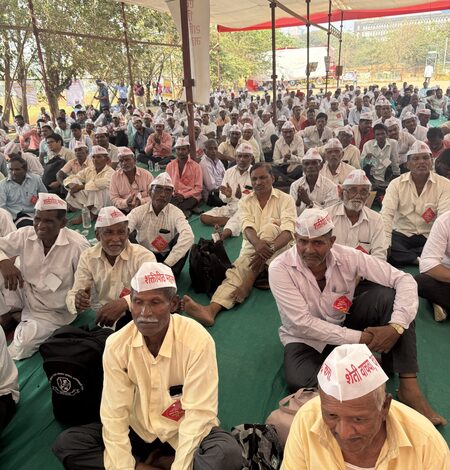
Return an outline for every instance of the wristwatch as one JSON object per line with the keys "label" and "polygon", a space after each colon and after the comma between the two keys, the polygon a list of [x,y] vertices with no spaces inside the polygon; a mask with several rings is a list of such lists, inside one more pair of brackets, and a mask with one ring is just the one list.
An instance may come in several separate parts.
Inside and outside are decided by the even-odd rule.
{"label": "wristwatch", "polygon": [[394,323],[389,323],[389,325],[395,329],[399,335],[402,335],[404,333],[405,329],[401,325]]}

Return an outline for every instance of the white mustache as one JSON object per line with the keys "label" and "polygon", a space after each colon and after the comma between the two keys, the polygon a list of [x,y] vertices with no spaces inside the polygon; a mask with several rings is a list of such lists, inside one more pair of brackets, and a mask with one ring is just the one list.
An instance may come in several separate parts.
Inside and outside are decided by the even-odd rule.
{"label": "white mustache", "polygon": [[139,324],[143,323],[143,324],[147,323],[148,324],[152,324],[160,322],[154,317],[150,317],[146,318],[142,317],[140,317],[136,319],[136,322]]}

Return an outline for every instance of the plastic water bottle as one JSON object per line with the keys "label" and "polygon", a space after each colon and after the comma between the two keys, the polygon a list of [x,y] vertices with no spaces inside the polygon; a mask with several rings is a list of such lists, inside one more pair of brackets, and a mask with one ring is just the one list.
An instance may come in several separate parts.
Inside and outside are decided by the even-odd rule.
{"label": "plastic water bottle", "polygon": [[90,213],[89,209],[85,206],[83,206],[81,213],[82,220],[82,224],[84,229],[90,229],[91,225],[91,220]]}
{"label": "plastic water bottle", "polygon": [[155,163],[154,168],[155,172],[159,172],[160,171],[160,167],[159,163]]}
{"label": "plastic water bottle", "polygon": [[151,162],[150,160],[148,165],[149,167],[149,171],[154,171],[154,168],[152,160]]}

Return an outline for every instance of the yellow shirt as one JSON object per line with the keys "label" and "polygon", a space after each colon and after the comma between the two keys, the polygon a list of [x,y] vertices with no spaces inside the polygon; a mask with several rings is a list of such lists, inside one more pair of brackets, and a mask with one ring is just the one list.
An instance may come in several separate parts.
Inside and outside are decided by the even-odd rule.
{"label": "yellow shirt", "polygon": [[[239,208],[241,216],[242,232],[247,228],[253,228],[257,233],[267,224],[274,224],[280,227],[280,231],[289,231],[294,235],[296,214],[296,209],[294,199],[289,195],[273,187],[271,195],[263,210],[254,192],[244,198],[240,199]],[[253,245],[246,239],[244,234],[240,256],[249,251],[254,251]]]}
{"label": "yellow shirt", "polygon": [[[412,409],[398,402],[393,400],[387,417],[387,438],[382,448],[375,466],[375,470],[448,470],[450,466],[449,451],[446,442],[429,420]],[[320,401],[320,397],[316,397],[303,406],[294,419],[285,448],[284,459],[281,470],[347,470],[341,451],[337,442],[322,419]]]}
{"label": "yellow shirt", "polygon": [[[131,280],[140,267],[145,262],[155,262],[156,260],[153,253],[140,245],[134,244],[127,241],[125,249],[121,253],[116,259],[113,267],[109,262],[104,253],[100,242],[94,246],[84,251],[80,257],[75,276],[73,287],[68,293],[66,299],[66,304],[70,313],[76,314],[77,312],[75,305],[75,296],[78,290],[93,286],[101,306],[120,298],[120,296],[124,289],[131,289]],[[94,294],[94,289],[91,289],[91,293]],[[129,303],[129,297],[125,298]]]}
{"label": "yellow shirt", "polygon": [[[118,469],[131,470],[135,469],[135,460],[132,455],[128,434],[130,426],[144,441],[151,443],[158,438],[163,442],[168,442],[176,451],[175,459],[171,467],[172,470],[192,470],[193,456],[194,452],[213,427],[218,425],[217,413],[218,407],[218,373],[214,341],[202,326],[195,321],[173,313],[164,341],[157,357],[153,357],[133,321],[108,338],[103,358],[104,380],[100,414],[103,425],[103,439],[105,446],[104,462],[106,470]],[[186,414],[178,422],[161,415],[175,400],[170,396],[169,387],[182,385],[181,405]]]}
{"label": "yellow shirt", "polygon": [[434,221],[440,215],[450,210],[450,180],[431,172],[420,196],[418,195],[416,187],[408,172],[391,181],[386,190],[381,212],[385,229],[386,239],[390,246],[393,229],[407,236],[411,236],[415,234],[420,235],[428,236]]}

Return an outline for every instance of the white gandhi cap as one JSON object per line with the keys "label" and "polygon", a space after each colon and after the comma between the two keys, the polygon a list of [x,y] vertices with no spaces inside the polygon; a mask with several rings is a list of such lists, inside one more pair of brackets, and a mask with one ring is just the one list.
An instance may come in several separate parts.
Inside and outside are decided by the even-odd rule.
{"label": "white gandhi cap", "polygon": [[160,186],[168,186],[174,188],[174,186],[172,180],[170,176],[167,172],[163,172],[157,176],[153,180],[150,185],[151,186],[159,185]]}
{"label": "white gandhi cap", "polygon": [[136,292],[140,292],[170,287],[176,289],[177,287],[174,275],[170,267],[162,263],[152,262],[144,262],[131,280],[131,286]]}
{"label": "white gandhi cap", "polygon": [[320,209],[313,208],[304,210],[300,216],[296,219],[295,230],[298,235],[310,238],[316,238],[322,236],[331,231],[334,227],[334,225],[331,218],[327,212]]}
{"label": "white gandhi cap", "polygon": [[343,401],[352,400],[368,394],[378,388],[389,379],[371,352],[365,344],[349,344],[336,347],[325,360],[317,376],[319,385],[323,392],[342,402]]}
{"label": "white gandhi cap", "polygon": [[123,222],[128,222],[128,218],[120,210],[113,206],[108,206],[101,209],[98,215],[98,217],[95,225],[95,229],[102,227],[108,227],[115,224]]}
{"label": "white gandhi cap", "polygon": [[45,193],[38,193],[38,199],[35,206],[35,210],[43,211],[52,210],[67,210],[67,203],[58,196],[53,194]]}
{"label": "white gandhi cap", "polygon": [[363,170],[357,169],[355,169],[348,174],[343,183],[343,186],[364,185],[371,187],[371,183],[366,174]]}

